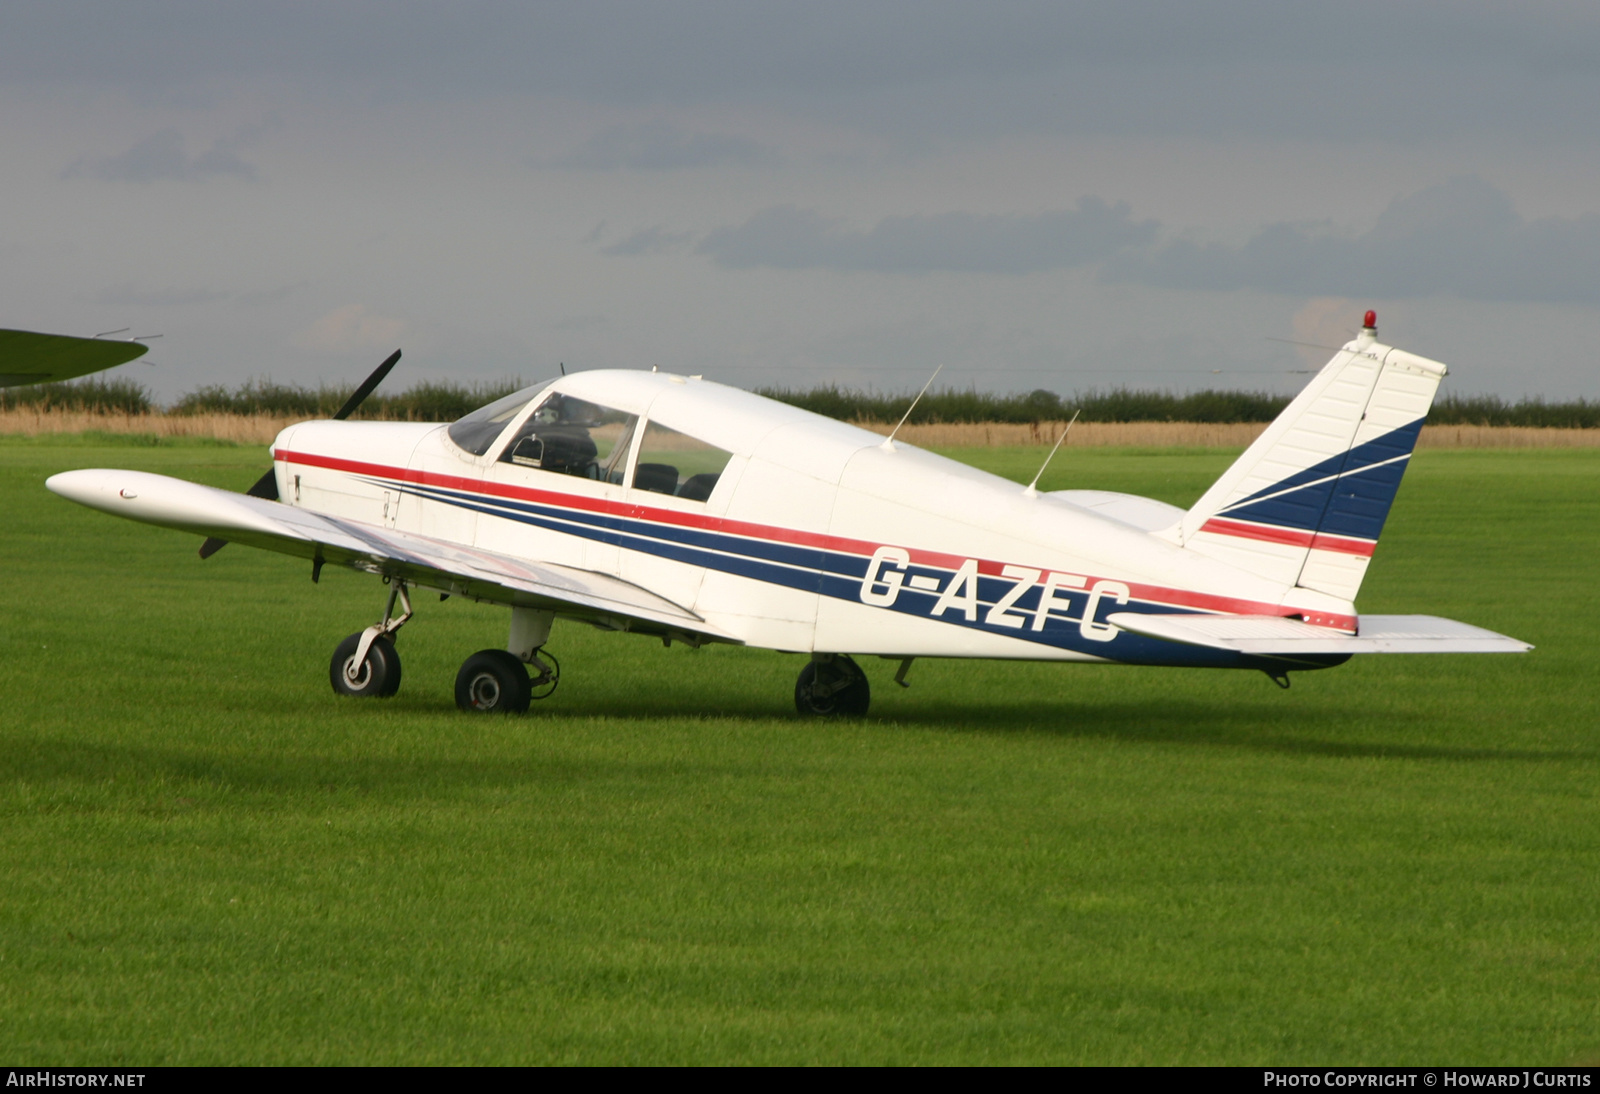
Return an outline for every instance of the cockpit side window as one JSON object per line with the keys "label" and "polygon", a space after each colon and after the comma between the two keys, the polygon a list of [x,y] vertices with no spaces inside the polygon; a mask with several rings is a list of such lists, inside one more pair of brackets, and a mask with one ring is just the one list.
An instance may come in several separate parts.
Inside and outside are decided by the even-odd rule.
{"label": "cockpit side window", "polygon": [[522,389],[469,413],[450,425],[447,432],[451,440],[462,449],[476,456],[484,456],[509,423],[531,402],[555,381],[551,380],[534,386]]}
{"label": "cockpit side window", "polygon": [[707,500],[731,457],[730,453],[701,440],[651,421],[647,425],[641,442],[632,482],[634,488],[703,503]]}
{"label": "cockpit side window", "polygon": [[500,462],[550,472],[620,483],[637,416],[557,392],[550,394],[516,432],[500,454]]}

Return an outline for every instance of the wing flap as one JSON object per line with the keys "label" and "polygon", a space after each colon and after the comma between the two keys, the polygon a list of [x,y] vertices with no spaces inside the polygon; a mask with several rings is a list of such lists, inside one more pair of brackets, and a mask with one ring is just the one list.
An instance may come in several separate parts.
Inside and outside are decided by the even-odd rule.
{"label": "wing flap", "polygon": [[1479,653],[1524,652],[1534,647],[1528,643],[1462,622],[1430,616],[1412,615],[1402,616],[1360,615],[1357,635],[1349,635],[1289,618],[1270,616],[1194,614],[1148,614],[1120,612],[1107,617],[1109,622],[1134,634],[1162,640],[1264,656],[1378,653]]}
{"label": "wing flap", "polygon": [[124,518],[306,558],[401,577],[421,585],[486,600],[549,608],[568,614],[602,621],[619,617],[729,641],[738,639],[710,625],[689,609],[612,575],[516,558],[427,537],[315,513],[276,502],[147,472],[92,469],[60,473],[47,480],[47,487],[63,497]]}

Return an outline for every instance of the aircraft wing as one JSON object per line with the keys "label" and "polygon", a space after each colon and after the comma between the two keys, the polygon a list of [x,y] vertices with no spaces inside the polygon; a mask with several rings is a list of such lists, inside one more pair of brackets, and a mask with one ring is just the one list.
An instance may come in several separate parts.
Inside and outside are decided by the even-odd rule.
{"label": "aircraft wing", "polygon": [[1527,643],[1455,620],[1420,615],[1360,615],[1357,636],[1287,618],[1274,616],[1205,614],[1150,614],[1119,612],[1107,617],[1108,622],[1133,633],[1157,639],[1263,656],[1279,656],[1374,653],[1469,653],[1524,652],[1534,647]]}
{"label": "aircraft wing", "polygon": [[0,388],[62,381],[113,367],[135,359],[147,352],[148,347],[143,343],[127,341],[111,341],[17,330],[0,329]]}
{"label": "aircraft wing", "polygon": [[615,576],[549,563],[532,562],[432,538],[311,512],[276,502],[151,473],[87,468],[51,476],[45,485],[54,492],[81,504],[129,519],[400,578],[425,586],[477,599],[552,610],[618,628],[700,635],[726,641],[739,641],[686,608]]}

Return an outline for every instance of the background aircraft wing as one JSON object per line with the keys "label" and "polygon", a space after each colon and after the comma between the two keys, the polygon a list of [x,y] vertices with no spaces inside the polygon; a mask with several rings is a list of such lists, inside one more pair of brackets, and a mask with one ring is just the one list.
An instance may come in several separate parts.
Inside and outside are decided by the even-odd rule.
{"label": "background aircraft wing", "polygon": [[110,368],[135,359],[147,352],[148,346],[139,342],[106,340],[5,329],[0,329],[0,388],[62,381]]}
{"label": "background aircraft wing", "polygon": [[710,625],[691,610],[614,576],[550,563],[532,562],[428,537],[320,514],[267,500],[152,473],[88,468],[54,475],[45,484],[54,492],[76,502],[125,518],[404,579],[419,585],[481,600],[547,609],[622,629],[704,636],[730,642],[738,639]]}
{"label": "background aircraft wing", "polygon": [[1466,653],[1525,652],[1533,647],[1528,643],[1454,620],[1422,615],[1360,615],[1357,636],[1283,617],[1210,614],[1150,614],[1119,612],[1107,617],[1108,622],[1136,634],[1164,640],[1264,656],[1376,653]]}

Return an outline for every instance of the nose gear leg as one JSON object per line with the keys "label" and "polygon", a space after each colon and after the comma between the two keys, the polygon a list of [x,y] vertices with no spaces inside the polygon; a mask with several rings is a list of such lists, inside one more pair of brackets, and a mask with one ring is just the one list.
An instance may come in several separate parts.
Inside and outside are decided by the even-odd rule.
{"label": "nose gear leg", "polygon": [[[412,617],[413,611],[405,581],[396,578],[392,583],[382,621],[366,628],[362,632],[354,655],[345,668],[345,673],[351,684],[356,684],[373,641],[381,636],[392,636]],[[397,598],[404,612],[398,617],[393,616]]]}

